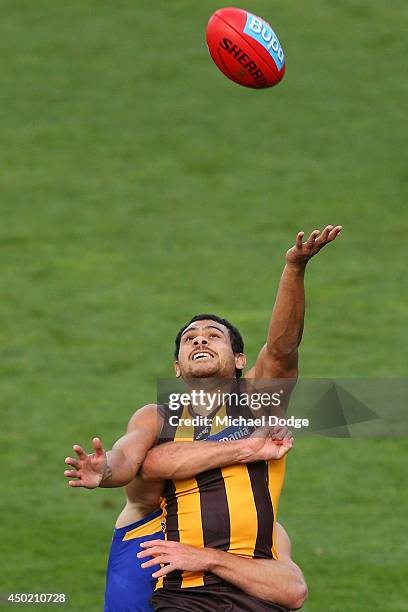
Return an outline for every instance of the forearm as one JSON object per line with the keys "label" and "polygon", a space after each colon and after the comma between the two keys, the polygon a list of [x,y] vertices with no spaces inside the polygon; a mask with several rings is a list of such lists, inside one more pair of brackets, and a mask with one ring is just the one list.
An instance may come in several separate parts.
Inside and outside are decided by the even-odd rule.
{"label": "forearm", "polygon": [[288,356],[297,354],[297,348],[300,343],[303,331],[305,308],[305,300],[304,283],[305,265],[298,265],[286,264],[282,274],[268,332],[267,341],[266,345],[268,352],[275,356]]}
{"label": "forearm", "polygon": [[99,487],[102,488],[108,488],[121,487],[127,485],[135,476],[140,465],[130,460],[122,450],[113,448],[112,450],[107,452],[107,461]]}
{"label": "forearm", "polygon": [[282,561],[278,560],[252,559],[247,559],[234,554],[212,549],[205,549],[208,556],[205,569],[209,571],[251,595],[281,605],[290,609],[296,609],[301,607],[307,595],[307,588],[301,571],[296,564],[289,560]]}
{"label": "forearm", "polygon": [[334,240],[341,232],[341,226],[327,225],[323,231],[315,230],[311,233],[307,241],[303,242],[304,232],[298,232],[294,246],[289,249],[286,254],[286,264],[280,282],[266,341],[259,354],[254,367],[246,374],[246,378],[287,379],[297,379],[298,371],[298,347],[302,338],[305,308],[304,277],[306,266],[311,258],[315,256],[325,245]]}
{"label": "forearm", "polygon": [[146,480],[175,479],[183,479],[192,477],[201,472],[238,463],[246,463],[256,460],[256,455],[245,440],[218,442],[205,441],[183,442],[168,442],[151,449],[147,454],[141,469],[141,476]]}

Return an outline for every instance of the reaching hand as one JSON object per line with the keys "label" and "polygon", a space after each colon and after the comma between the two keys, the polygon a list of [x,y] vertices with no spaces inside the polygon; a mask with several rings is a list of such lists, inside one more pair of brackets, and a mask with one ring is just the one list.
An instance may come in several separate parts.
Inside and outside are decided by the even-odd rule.
{"label": "reaching hand", "polygon": [[71,480],[67,483],[72,487],[83,487],[91,489],[98,487],[103,477],[106,477],[108,469],[106,453],[99,438],[94,438],[92,442],[95,453],[89,455],[78,445],[74,445],[73,450],[77,453],[78,459],[74,459],[70,457],[65,458],[65,463],[76,469],[72,470],[65,470],[64,475],[68,478],[76,478],[76,480]]}
{"label": "reaching hand", "polygon": [[337,226],[327,225],[322,233],[320,230],[314,230],[310,235],[306,242],[303,242],[304,232],[299,232],[297,235],[295,245],[288,250],[286,254],[286,260],[288,264],[295,265],[304,265],[328,243],[334,241],[341,232],[343,226]]}

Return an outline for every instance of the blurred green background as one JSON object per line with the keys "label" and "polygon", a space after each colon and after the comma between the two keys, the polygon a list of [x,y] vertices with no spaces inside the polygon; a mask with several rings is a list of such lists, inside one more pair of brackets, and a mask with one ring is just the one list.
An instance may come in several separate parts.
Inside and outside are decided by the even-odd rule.
{"label": "blurred green background", "polygon": [[[133,410],[155,399],[156,378],[171,376],[174,334],[190,316],[204,310],[226,316],[242,329],[251,362],[264,339],[284,255],[300,228],[307,232],[331,222],[345,226],[341,239],[311,264],[307,277],[307,321],[301,355],[301,373],[307,377],[406,377],[408,324],[406,272],[407,202],[407,90],[406,70],[408,14],[404,0],[317,0],[312,2],[248,1],[244,7],[270,20],[286,50],[287,74],[276,90],[250,91],[229,82],[215,67],[207,54],[204,32],[208,17],[223,4],[212,0],[95,1],[3,0],[0,50],[2,60],[0,136],[1,242],[1,438],[2,458],[0,591],[67,591],[70,610],[91,612],[102,609],[106,560],[115,518],[123,503],[123,491],[69,491],[63,477],[64,459],[75,441],[89,448],[92,435],[100,435],[107,448],[121,435]],[[279,517],[292,536],[295,560],[304,568],[310,591],[307,612],[407,611],[406,562],[406,441],[301,439],[290,457]]]}

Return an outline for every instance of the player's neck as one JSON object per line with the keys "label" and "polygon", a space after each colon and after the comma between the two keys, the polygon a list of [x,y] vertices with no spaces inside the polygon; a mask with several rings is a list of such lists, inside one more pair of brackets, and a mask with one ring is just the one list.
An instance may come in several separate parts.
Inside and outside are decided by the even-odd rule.
{"label": "player's neck", "polygon": [[234,379],[207,378],[193,381],[188,381],[188,392],[190,396],[190,413],[202,416],[210,416],[223,404],[223,395],[232,392],[236,382]]}

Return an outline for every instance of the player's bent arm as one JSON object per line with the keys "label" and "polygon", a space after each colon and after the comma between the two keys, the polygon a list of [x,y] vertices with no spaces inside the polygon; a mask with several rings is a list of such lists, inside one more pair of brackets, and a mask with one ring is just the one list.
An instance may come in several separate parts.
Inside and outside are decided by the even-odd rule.
{"label": "player's bent arm", "polygon": [[105,452],[98,437],[93,439],[94,454],[87,454],[78,444],[73,447],[78,456],[77,460],[69,457],[64,462],[74,468],[63,473],[67,477],[76,479],[68,481],[70,486],[91,488],[104,487],[121,487],[131,482],[137,473],[148,451],[154,444],[157,438],[157,433],[159,429],[158,420],[159,416],[156,405],[146,405],[133,415],[128,424],[127,433],[114,444],[112,450]]}
{"label": "player's bent arm", "polygon": [[280,459],[292,449],[293,439],[290,432],[286,439],[275,441],[270,438],[259,437],[255,436],[235,441],[218,442],[206,441],[180,442],[168,442],[152,448],[147,454],[140,472],[141,477],[146,481],[151,480],[180,479],[190,478],[202,472],[235,464],[244,464],[263,460]]}
{"label": "player's bent arm", "polygon": [[99,486],[103,488],[114,487],[120,487],[125,485],[132,481],[138,472],[149,450],[154,444],[157,437],[158,425],[157,421],[158,415],[156,406],[152,405],[147,405],[136,412],[132,417],[129,422],[126,434],[122,437],[113,445],[112,450],[107,452],[107,462],[105,471],[103,477]]}
{"label": "player's bent arm", "polygon": [[205,571],[209,571],[219,576],[224,580],[233,584],[248,594],[283,606],[293,610],[301,608],[307,596],[307,588],[305,582],[297,571],[293,562],[289,563],[279,560],[249,559],[214,549],[205,566]]}
{"label": "player's bent arm", "polygon": [[228,553],[215,550],[207,563],[206,569],[251,595],[273,602],[293,610],[301,608],[306,600],[308,592],[305,580],[300,569],[291,559],[291,547],[289,538],[282,526],[277,526],[277,546],[279,553],[279,560],[247,559]]}
{"label": "player's bent arm", "polygon": [[248,594],[283,606],[292,610],[301,608],[307,597],[307,586],[301,570],[291,559],[290,541],[282,526],[277,525],[277,543],[279,554],[279,560],[253,559],[247,559],[231,553],[208,548],[201,549],[175,542],[158,540],[142,543],[143,552],[137,554],[140,559],[153,555],[153,559],[143,563],[142,567],[147,568],[162,562],[165,566],[154,573],[153,577],[163,576],[176,569],[180,569],[188,571],[209,571],[236,586]]}
{"label": "player's bent arm", "polygon": [[204,441],[182,442],[168,442],[155,447],[148,452],[142,466],[140,474],[144,480],[177,479],[189,478],[204,471],[238,463],[249,463],[251,453],[244,440],[229,442],[212,442]]}

